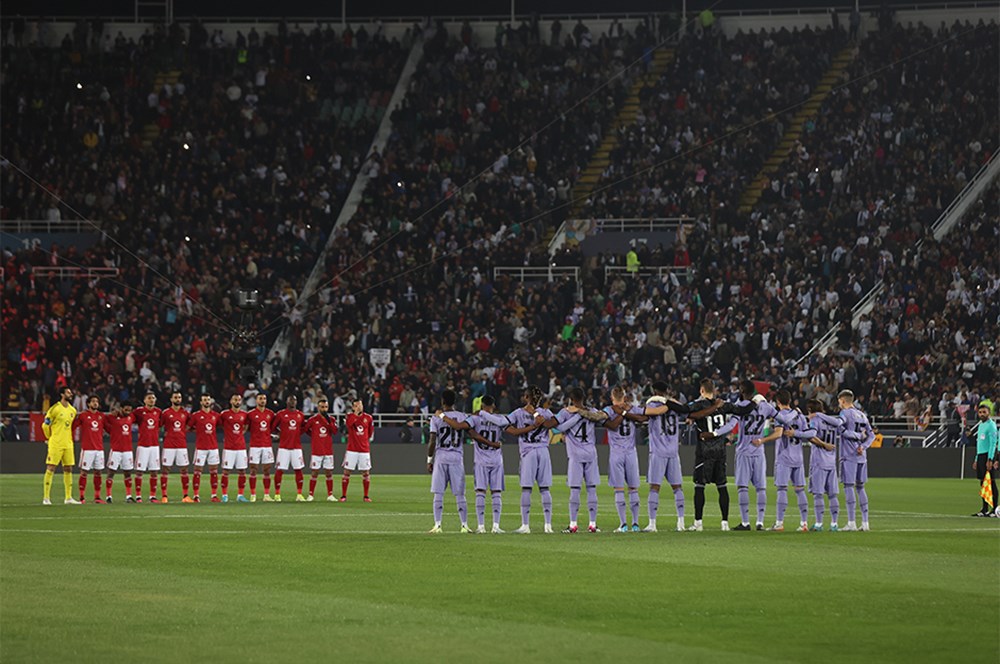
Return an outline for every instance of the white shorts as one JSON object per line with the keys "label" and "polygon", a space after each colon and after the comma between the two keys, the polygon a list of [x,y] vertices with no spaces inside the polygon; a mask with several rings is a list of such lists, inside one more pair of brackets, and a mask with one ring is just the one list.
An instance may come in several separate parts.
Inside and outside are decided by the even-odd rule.
{"label": "white shorts", "polygon": [[285,449],[279,448],[277,455],[277,469],[282,470],[288,470],[290,467],[295,470],[301,470],[304,466],[304,458],[302,449]]}
{"label": "white shorts", "polygon": [[162,466],[167,467],[186,467],[190,465],[188,448],[164,448],[162,451]]}
{"label": "white shorts", "polygon": [[259,465],[274,464],[275,458],[273,448],[269,447],[250,447],[249,452],[249,462],[253,465]]}
{"label": "white shorts", "polygon": [[343,463],[343,468],[354,471],[366,471],[372,469],[370,453],[366,453],[347,451]]}
{"label": "white shorts", "polygon": [[236,469],[237,470],[246,470],[248,465],[248,458],[246,450],[235,450],[225,449],[223,452],[223,469],[228,470]]}
{"label": "white shorts", "polygon": [[83,450],[81,456],[80,468],[84,471],[97,470],[103,470],[105,467],[105,458],[102,450]]}
{"label": "white shorts", "polygon": [[200,449],[195,450],[195,456],[194,467],[199,468],[203,468],[207,464],[210,466],[218,466],[220,462],[219,449],[210,449],[208,450]]}
{"label": "white shorts", "polygon": [[311,455],[310,466],[311,470],[318,470],[322,469],[331,470],[335,468],[333,455]]}
{"label": "white shorts", "polygon": [[124,471],[132,471],[134,467],[134,454],[130,451],[111,451],[109,455],[107,466],[109,470],[115,471],[120,469]]}
{"label": "white shorts", "polygon": [[160,450],[159,446],[139,446],[136,450],[136,470],[140,472],[153,471],[160,471]]}

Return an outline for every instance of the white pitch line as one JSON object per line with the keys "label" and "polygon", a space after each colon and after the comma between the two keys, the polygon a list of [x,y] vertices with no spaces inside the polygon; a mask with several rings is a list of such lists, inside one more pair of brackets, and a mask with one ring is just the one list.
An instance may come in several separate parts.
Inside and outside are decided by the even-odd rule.
{"label": "white pitch line", "polygon": [[113,514],[80,516],[65,511],[62,515],[0,517],[0,521],[31,520],[60,520],[64,521],[99,520],[158,519],[246,519],[267,518],[296,519],[316,518],[375,517],[423,517],[432,516],[432,513],[391,513],[383,512],[347,513],[271,514],[229,514],[213,513],[163,514],[151,513],[139,515],[129,515]]}
{"label": "white pitch line", "polygon": [[[71,529],[0,529],[0,533],[21,533],[69,535],[78,534],[117,535],[123,534],[176,535],[296,535],[301,534],[320,535],[412,535],[427,534],[426,530],[333,530],[303,529],[227,530],[104,530],[89,529],[85,530]],[[1000,535],[1000,529],[988,528],[881,528],[876,531],[880,533],[893,532],[916,533],[953,532],[979,532]],[[456,531],[441,533],[447,535],[457,535],[462,534]],[[873,536],[857,534],[853,536],[863,538]],[[680,535],[696,540],[698,536]],[[835,537],[844,537],[845,533],[837,533]],[[850,533],[845,536],[851,537]]]}

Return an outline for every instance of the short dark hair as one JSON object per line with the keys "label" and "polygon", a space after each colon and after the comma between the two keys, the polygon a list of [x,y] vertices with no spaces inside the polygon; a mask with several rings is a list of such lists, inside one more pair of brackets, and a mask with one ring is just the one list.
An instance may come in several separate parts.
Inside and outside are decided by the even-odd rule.
{"label": "short dark hair", "polygon": [[701,381],[699,387],[707,392],[710,392],[714,393],[715,389],[715,384],[711,379],[707,378]]}
{"label": "short dark hair", "polygon": [[756,387],[752,381],[745,379],[740,382],[739,385],[740,395],[747,399],[752,398],[756,393]]}
{"label": "short dark hair", "polygon": [[182,392],[179,390],[173,390],[171,393],[171,397],[175,394],[177,394],[183,396]]}
{"label": "short dark hair", "polygon": [[776,394],[776,399],[779,404],[790,405],[791,401],[791,395],[788,389],[780,389]]}
{"label": "short dark hair", "polygon": [[317,404],[320,403],[328,403],[328,400],[326,396],[321,395],[317,400]]}
{"label": "short dark hair", "polygon": [[823,412],[823,404],[817,399],[809,399],[807,402],[807,412],[812,413]]}
{"label": "short dark hair", "polygon": [[568,393],[569,398],[573,401],[577,402],[581,402],[584,398],[584,394],[583,390],[579,387],[572,387]]}
{"label": "short dark hair", "polygon": [[493,397],[488,395],[482,397],[481,404],[483,406],[491,406],[495,405],[495,401]]}
{"label": "short dark hair", "polygon": [[441,398],[443,405],[448,406],[454,406],[456,399],[456,392],[451,389],[444,389],[441,394]]}

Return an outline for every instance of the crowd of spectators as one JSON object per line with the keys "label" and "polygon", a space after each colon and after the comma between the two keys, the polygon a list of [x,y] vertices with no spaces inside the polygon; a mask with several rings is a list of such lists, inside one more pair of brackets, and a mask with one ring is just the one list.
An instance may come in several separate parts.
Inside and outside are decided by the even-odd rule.
{"label": "crowd of spectators", "polygon": [[[4,236],[4,398],[9,406],[37,408],[60,380],[103,395],[110,402],[138,398],[145,389],[167,390],[179,384],[192,393],[234,390],[232,344],[240,316],[232,295],[236,288],[256,290],[267,304],[250,328],[281,315],[310,271],[370,145],[408,51],[382,34],[317,26],[308,34],[296,26],[279,25],[277,34],[252,34],[230,43],[196,23],[148,32],[138,41],[115,39],[110,50],[84,25],[56,47],[10,41],[3,46],[2,216],[7,219],[90,219],[100,226],[99,243],[89,248],[46,246],[16,253],[14,237]],[[32,266],[118,267],[117,279],[59,281],[35,278]],[[38,180],[45,188],[34,185],[23,172]]]}
{"label": "crowd of spectators", "polygon": [[[270,337],[287,327],[290,353],[273,359],[272,397],[300,394],[307,407],[321,391],[341,410],[348,395],[360,395],[373,411],[420,413],[434,409],[440,389],[455,387],[466,404],[486,392],[496,395],[501,409],[516,407],[524,385],[536,383],[554,400],[575,384],[602,400],[614,384],[643,386],[660,377],[693,397],[698,378],[746,376],[833,404],[837,389],[851,387],[875,415],[891,414],[912,370],[894,351],[909,347],[919,325],[910,308],[881,303],[872,317],[896,317],[898,343],[878,332],[865,341],[844,337],[839,351],[794,362],[880,278],[891,292],[938,293],[929,266],[977,245],[922,244],[920,256],[908,250],[996,147],[996,91],[969,71],[996,69],[996,25],[947,27],[934,36],[922,27],[891,30],[861,42],[850,80],[911,55],[902,66],[840,88],[829,98],[750,215],[735,214],[738,197],[779,139],[788,117],[714,141],[748,121],[806,98],[847,36],[833,30],[741,35],[729,40],[712,31],[690,35],[677,46],[677,69],[644,89],[641,115],[620,133],[606,183],[678,152],[693,151],[667,164],[665,180],[642,178],[591,199],[588,209],[595,215],[693,215],[674,247],[639,248],[641,264],[690,266],[685,275],[603,278],[607,256],[562,256],[582,267],[582,280],[524,283],[493,275],[493,266],[547,264],[544,238],[563,218],[575,181],[612,123],[633,78],[621,77],[588,96],[603,81],[649,49],[651,29],[591,35],[586,25],[550,42],[537,30],[500,30],[495,44],[477,44],[471,32],[430,31],[424,58],[401,107],[393,110],[394,131],[383,153],[355,152],[349,168],[373,176],[355,216],[337,232],[316,296],[299,303],[294,298],[340,199],[332,195],[322,222],[309,196],[336,174],[303,170],[277,184],[277,156],[262,162],[272,192],[258,217],[246,217],[242,197],[265,196],[248,168],[246,187],[225,185],[214,206],[195,200],[184,219],[155,195],[159,175],[121,199],[158,223],[139,239],[140,255],[218,312],[235,315],[223,286],[241,282],[238,261],[248,257],[270,309],[257,318]],[[128,383],[114,398],[134,398],[142,383],[191,391],[245,390],[211,345],[223,335],[191,304],[142,302],[104,280],[43,291],[22,266],[57,260],[48,254],[6,255],[4,318],[18,330],[20,369],[35,355],[23,400],[34,405],[62,379],[107,394],[108,380]],[[989,392],[982,378],[988,350],[969,333],[995,313],[978,285],[995,282],[997,274],[971,268],[961,279],[981,309],[949,327],[933,348],[915,347],[904,356],[917,363],[920,399],[931,400],[941,389]],[[232,132],[214,163],[203,131],[177,137],[183,123],[174,122],[154,146],[171,145],[172,173],[184,174],[182,192],[212,192],[217,169],[230,168],[234,153],[254,154],[254,131]],[[123,280],[173,302],[178,292],[101,246],[72,261],[124,266]],[[976,357],[975,382],[929,376],[947,352]],[[996,227],[996,192],[975,218],[975,234]],[[396,349],[384,375],[373,372],[367,351],[379,347]],[[112,319],[71,321],[80,305],[116,311]],[[283,108],[320,113],[325,104],[304,102],[305,95]],[[382,43],[380,56],[399,65],[401,47]],[[950,36],[949,48],[939,57],[920,52]],[[199,151],[200,171],[181,144],[194,141]],[[275,122],[275,132],[294,132],[300,123]],[[202,236],[175,245],[170,232]],[[6,170],[3,191],[21,184]],[[166,207],[166,222],[149,211]]]}

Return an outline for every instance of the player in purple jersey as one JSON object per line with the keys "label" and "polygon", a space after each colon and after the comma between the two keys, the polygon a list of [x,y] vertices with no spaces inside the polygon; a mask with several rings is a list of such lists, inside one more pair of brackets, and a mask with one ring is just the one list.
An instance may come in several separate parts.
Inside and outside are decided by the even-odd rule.
{"label": "player in purple jersey", "polygon": [[755,404],[754,408],[746,415],[738,415],[733,417],[720,429],[715,432],[719,436],[725,435],[731,432],[739,425],[736,447],[736,472],[735,477],[738,490],[741,524],[733,530],[746,531],[751,530],[749,519],[749,485],[753,485],[756,493],[757,510],[756,529],[763,530],[767,499],[766,490],[766,460],[760,436],[768,419],[776,416],[777,410],[761,395],[757,394],[753,382],[744,379],[740,384],[741,401],[736,403],[737,407]]}
{"label": "player in purple jersey", "polygon": [[836,445],[843,422],[840,418],[827,415],[822,412],[823,406],[819,400],[813,399],[806,402],[810,425],[818,433],[812,441],[815,447],[810,456],[809,489],[814,498],[815,521],[812,531],[823,531],[824,515],[823,495],[827,495],[831,516],[831,531],[835,533],[838,529],[839,501],[839,491],[837,475]]}
{"label": "player in purple jersey", "polygon": [[467,430],[469,435],[476,443],[474,450],[474,476],[476,496],[477,534],[485,533],[486,492],[491,491],[493,524],[491,532],[497,534],[505,532],[499,527],[502,510],[502,493],[505,487],[503,458],[501,450],[503,432],[510,429],[505,417],[496,415],[494,411],[495,403],[493,397],[486,395],[481,400],[482,409],[479,414],[471,416],[460,422],[440,413],[446,424],[459,431]]}
{"label": "player in purple jersey", "polygon": [[862,515],[861,531],[869,531],[869,504],[865,485],[868,476],[866,452],[876,437],[866,414],[854,406],[854,393],[849,390],[843,390],[838,395],[838,403],[841,409],[840,417],[843,421],[840,440],[841,478],[845,488],[846,508],[848,515],[848,522],[843,531],[858,531],[855,520],[855,502],[860,507]]}
{"label": "player in purple jersey", "polygon": [[622,387],[616,386],[611,390],[612,404],[602,410],[609,416],[605,423],[610,451],[608,473],[608,482],[614,491],[616,508],[619,516],[620,525],[616,532],[624,532],[629,531],[626,512],[625,487],[629,488],[629,506],[631,510],[631,530],[638,531],[638,514],[640,501],[638,490],[640,479],[638,456],[636,448],[636,438],[637,424],[647,421],[642,407],[631,403]]}
{"label": "player in purple jersey", "polygon": [[596,428],[598,423],[606,420],[608,416],[602,411],[594,411],[586,408],[583,403],[584,393],[580,387],[573,387],[568,394],[571,405],[561,410],[555,417],[543,422],[543,426],[551,427],[556,426],[564,433],[568,459],[567,484],[570,488],[569,507],[570,524],[562,533],[574,534],[578,532],[577,519],[581,503],[580,495],[583,485],[587,491],[587,503],[589,518],[588,531],[592,533],[600,532],[596,522],[598,506],[597,486],[600,480],[596,448]]}
{"label": "player in purple jersey", "polygon": [[[467,504],[465,492],[464,452],[463,447],[464,435],[447,424],[441,417],[436,416],[431,419],[431,429],[428,446],[428,471],[432,474],[431,491],[433,498],[434,525],[429,533],[441,533],[444,492],[450,486],[455,499],[461,523],[461,533],[470,533],[467,521]],[[456,396],[454,390],[444,390],[441,395],[444,414],[454,421],[461,422],[466,418],[464,414],[454,411]]]}
{"label": "player in purple jersey", "polygon": [[776,440],[775,450],[774,481],[777,493],[776,508],[776,523],[768,530],[780,532],[784,530],[783,521],[788,502],[787,490],[789,483],[793,484],[796,493],[800,515],[799,531],[808,532],[808,499],[805,492],[804,460],[802,450],[802,441],[808,441],[815,437],[816,431],[810,428],[805,418],[798,410],[791,407],[791,396],[788,390],[782,389],[777,392],[776,399],[778,411],[774,418],[773,432],[760,440],[761,445]]}
{"label": "player in purple jersey", "polygon": [[550,410],[538,407],[544,395],[539,387],[531,385],[526,388],[523,395],[524,406],[505,416],[501,416],[508,426],[507,433],[518,437],[520,460],[521,508],[522,524],[514,533],[530,534],[529,519],[530,515],[532,486],[538,484],[543,509],[545,533],[552,533],[552,501],[550,489],[552,481],[552,474],[548,432],[542,424],[553,417]]}

